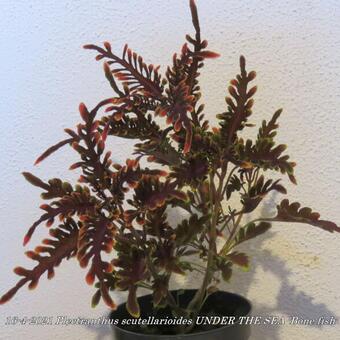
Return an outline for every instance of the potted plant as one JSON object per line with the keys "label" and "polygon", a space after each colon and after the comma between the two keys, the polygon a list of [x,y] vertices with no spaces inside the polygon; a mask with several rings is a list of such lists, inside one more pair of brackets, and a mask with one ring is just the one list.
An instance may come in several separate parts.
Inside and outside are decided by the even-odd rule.
{"label": "potted plant", "polygon": [[[217,116],[219,128],[210,128],[204,117],[204,105],[199,103],[201,95],[198,79],[205,60],[219,55],[206,49],[208,42],[202,39],[195,2],[191,0],[190,7],[195,33],[194,37],[188,35],[180,53],[173,56],[172,64],[162,77],[157,66],[149,65],[126,45],[121,56],[114,53],[107,41],[103,47],[88,44],[83,47],[97,52],[96,60],[104,60],[104,73],[114,93],[113,97],[105,99],[92,109],[88,109],[82,102],[79,107],[81,121],[74,130],[66,129],[67,138],[49,148],[36,160],[37,164],[65,145],[70,145],[79,155],[80,159],[69,168],[81,170],[79,184],[73,185],[55,177],[46,182],[27,172],[22,173],[30,183],[43,189],[42,198],[50,202],[41,206],[43,214],[29,229],[23,241],[26,246],[38,225],[46,222],[50,236],[32,251],[27,251],[26,255],[38,263],[33,269],[15,267],[14,272],[21,277],[15,286],[1,297],[0,303],[4,304],[14,296],[21,287],[35,288],[41,276],[54,277],[54,268],[66,259],[76,257],[81,267],[89,267],[85,281],[96,288],[92,301],[94,307],[101,299],[113,310],[111,318],[122,321],[114,328],[118,339],[162,339],[175,338],[179,334],[188,339],[249,339],[249,326],[241,326],[238,319],[250,313],[251,305],[244,297],[218,290],[219,281],[230,281],[234,266],[247,270],[250,262],[246,254],[237,250],[239,245],[266,232],[276,222],[305,223],[329,232],[339,232],[340,228],[333,222],[320,219],[319,214],[286,199],[278,203],[276,215],[268,217],[262,216],[245,223],[244,218],[255,210],[270,192],[287,193],[279,179],[270,179],[268,173],[277,172],[287,176],[295,185],[294,164],[285,152],[287,146],[275,142],[281,110],[276,111],[269,121],[263,121],[254,140],[241,138],[243,129],[254,126],[249,122],[256,86],[251,85],[257,73],[247,71],[244,57],[240,56],[240,73],[230,82],[225,111]],[[105,142],[111,136],[136,140],[134,156],[123,165],[114,164]],[[170,290],[169,285],[173,272],[183,275],[194,271],[203,275],[198,289]],[[149,320],[148,325],[136,323],[124,326],[122,320],[130,318],[140,319],[151,315],[155,319],[173,320],[160,325]],[[197,321],[203,316],[229,317],[227,324],[212,327]],[[113,290],[128,291],[127,303],[117,307],[111,296]],[[176,226],[168,221],[167,214],[169,209],[180,209],[185,214]],[[152,294],[137,298],[138,288],[149,289]],[[110,254],[110,261],[104,253]]]}

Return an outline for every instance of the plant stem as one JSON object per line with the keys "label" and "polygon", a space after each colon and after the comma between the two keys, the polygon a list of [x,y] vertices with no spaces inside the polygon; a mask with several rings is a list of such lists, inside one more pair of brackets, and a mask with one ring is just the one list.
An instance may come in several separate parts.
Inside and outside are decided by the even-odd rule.
{"label": "plant stem", "polygon": [[238,167],[239,166],[235,166],[230,172],[226,181],[224,188],[222,192],[222,198],[225,194],[227,189],[227,187],[232,176],[234,172]]}
{"label": "plant stem", "polygon": [[226,255],[229,249],[229,247],[232,241],[235,236],[239,225],[241,221],[243,216],[243,212],[241,212],[238,216],[238,217],[230,234],[226,242],[222,248],[220,252],[221,255]]}
{"label": "plant stem", "polygon": [[[188,308],[192,313],[193,318],[195,318],[202,307],[206,295],[206,291],[213,277],[214,273],[214,258],[216,254],[216,242],[217,234],[216,230],[219,211],[221,206],[220,207],[220,202],[222,197],[223,183],[227,170],[227,164],[223,164],[221,174],[219,177],[219,185],[217,191],[214,183],[215,168],[209,175],[210,180],[209,183],[210,201],[212,212],[212,216],[209,231],[209,246],[207,262],[205,273],[202,284],[189,304]],[[189,327],[186,331],[190,331],[192,327]],[[214,203],[214,206],[211,205]]]}

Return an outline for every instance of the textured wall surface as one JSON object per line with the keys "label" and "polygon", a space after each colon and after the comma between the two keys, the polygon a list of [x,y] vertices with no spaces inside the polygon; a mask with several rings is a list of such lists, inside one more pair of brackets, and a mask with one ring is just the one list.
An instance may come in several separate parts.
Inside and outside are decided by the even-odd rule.
{"label": "textured wall surface", "polygon": [[[35,168],[32,164],[35,158],[45,147],[63,138],[63,128],[74,126],[78,119],[77,107],[81,100],[91,106],[101,99],[110,95],[110,89],[104,78],[101,63],[95,62],[93,53],[81,49],[84,43],[111,41],[114,51],[120,51],[126,41],[147,60],[164,66],[171,61],[172,53],[179,50],[185,34],[192,32],[187,1],[179,0],[164,1],[158,0],[53,1],[25,0],[20,1],[0,0],[0,115],[1,119],[0,216],[0,292],[14,284],[17,278],[11,270],[17,264],[31,265],[24,255],[21,241],[26,229],[39,215],[39,190],[24,181],[20,171],[31,171],[43,179],[60,176],[72,180],[76,176],[66,170],[74,159],[72,151],[66,148]],[[257,69],[259,90],[256,96],[255,121],[259,124],[263,118],[268,119],[276,108],[284,107],[278,140],[288,144],[291,158],[298,161],[297,174],[299,187],[289,186],[290,197],[317,209],[328,219],[340,221],[339,207],[340,161],[339,145],[340,71],[340,2],[335,0],[272,1],[198,0],[203,36],[209,40],[211,49],[221,53],[220,59],[208,61],[201,78],[207,112],[211,119],[225,108],[224,98],[227,82],[238,72],[238,55],[243,54],[247,57],[248,69]],[[269,234],[246,246],[253,259],[251,272],[236,273],[230,286],[225,288],[245,295],[254,302],[254,314],[292,316],[311,318],[322,316],[340,316],[339,283],[340,279],[339,246],[340,237],[302,225],[277,225]],[[44,277],[34,293],[23,290],[8,304],[0,307],[0,339],[109,339],[109,329],[77,326],[4,326],[5,317],[31,315],[97,317],[106,314],[106,307],[102,305],[92,311],[89,302],[93,289],[83,282],[84,270],[79,269],[74,260],[57,269],[55,279],[48,282]],[[253,340],[339,339],[340,326],[314,327],[285,325],[280,327],[253,327]],[[119,139],[112,152],[117,161],[122,161],[132,150],[131,144]],[[33,245],[47,232],[42,226],[33,239]],[[269,213],[275,203],[263,206],[263,213]],[[124,295],[117,294],[118,301],[123,301]]]}

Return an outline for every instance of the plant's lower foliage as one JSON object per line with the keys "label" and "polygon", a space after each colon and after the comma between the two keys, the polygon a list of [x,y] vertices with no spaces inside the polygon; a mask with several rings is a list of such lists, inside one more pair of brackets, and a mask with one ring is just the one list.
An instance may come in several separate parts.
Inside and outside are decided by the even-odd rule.
{"label": "plant's lower foliage", "polygon": [[121,235],[117,235],[117,242],[115,249],[118,253],[117,258],[112,261],[115,267],[121,268],[115,272],[116,284],[116,288],[123,290],[128,290],[128,300],[126,305],[127,309],[132,316],[136,317],[140,317],[140,308],[138,304],[136,293],[138,283],[148,280],[150,277],[150,272],[147,265],[147,260],[145,252],[139,248],[136,244],[137,241],[131,233]]}
{"label": "plant's lower foliage", "polygon": [[222,279],[227,282],[229,282],[232,276],[233,270],[233,265],[237,265],[239,267],[244,271],[248,271],[249,269],[249,259],[247,255],[243,253],[234,251],[226,255],[221,255],[216,257],[215,261],[216,269],[220,271],[221,273]]}
{"label": "plant's lower foliage", "polygon": [[213,269],[220,271],[222,279],[228,283],[229,283],[232,276],[233,270],[233,262],[229,259],[227,257],[219,256],[215,258],[215,268]]}
{"label": "plant's lower foliage", "polygon": [[14,287],[1,297],[0,304],[4,303],[11,299],[16,294],[18,290],[26,284],[29,283],[29,289],[34,289],[37,285],[40,278],[46,272],[49,279],[51,279],[54,275],[54,268],[58,266],[64,259],[68,259],[76,255],[79,228],[76,222],[69,218],[62,224],[59,227],[54,229],[50,229],[50,234],[52,238],[42,240],[43,245],[39,246],[33,251],[27,251],[26,255],[33,260],[37,261],[39,263],[31,270],[20,267],[14,268],[14,272],[18,275],[22,277]]}
{"label": "plant's lower foliage", "polygon": [[271,223],[265,222],[255,223],[251,222],[247,224],[244,227],[240,228],[233,242],[233,247],[248,240],[256,237],[264,233],[271,228]]}
{"label": "plant's lower foliage", "polygon": [[97,289],[95,293],[92,297],[91,304],[92,307],[96,307],[100,301],[102,296],[102,291],[101,287],[103,286],[105,287],[109,287],[109,290],[113,290],[115,288],[116,284],[116,279],[114,275],[114,271],[111,273],[104,273],[104,277],[102,281],[100,282],[99,280],[95,285],[95,286]]}
{"label": "plant's lower foliage", "polygon": [[234,252],[230,253],[225,257],[229,260],[234,264],[235,264],[241,267],[244,271],[248,271],[249,267],[249,259],[247,255],[243,253],[239,252]]}
{"label": "plant's lower foliage", "polygon": [[159,275],[154,281],[152,286],[153,290],[153,303],[156,307],[161,305],[167,296],[168,295],[169,287],[169,277],[166,275]]}
{"label": "plant's lower foliage", "polygon": [[196,238],[198,234],[202,232],[206,223],[207,222],[208,222],[210,216],[203,216],[199,218],[196,214],[192,214],[188,220],[186,219],[181,222],[177,227],[175,231],[176,239],[176,244],[179,246],[185,245],[189,243],[194,239]]}
{"label": "plant's lower foliage", "polygon": [[99,288],[100,294],[106,304],[111,308],[115,308],[115,305],[109,294],[109,287],[106,285],[105,274],[113,272],[113,265],[102,259],[102,252],[110,253],[113,248],[116,227],[112,221],[102,216],[84,216],[82,219],[82,224],[79,233],[77,257],[81,267],[87,267],[90,260],[91,262],[90,268],[86,276],[86,282],[90,285],[92,285],[97,277],[99,284]]}
{"label": "plant's lower foliage", "polygon": [[157,267],[158,271],[163,271],[167,274],[175,273],[185,275],[185,269],[182,265],[178,256],[176,256],[176,252],[177,248],[175,242],[171,239],[158,242],[155,247],[155,251],[153,255],[155,259],[154,263]]}

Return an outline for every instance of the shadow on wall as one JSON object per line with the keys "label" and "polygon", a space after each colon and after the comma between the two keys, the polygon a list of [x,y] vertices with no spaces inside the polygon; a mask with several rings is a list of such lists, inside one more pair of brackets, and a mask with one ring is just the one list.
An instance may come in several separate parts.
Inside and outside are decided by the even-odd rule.
{"label": "shadow on wall", "polygon": [[[261,250],[263,246],[264,241],[273,237],[274,232],[270,230],[268,232],[244,244],[243,250],[251,255],[254,254],[250,272],[247,273],[246,279],[242,279],[241,273],[238,280],[235,280],[231,285],[232,288],[237,286],[237,290],[242,292],[243,295],[247,296],[255,276],[256,271],[259,267],[266,271],[271,273],[279,279],[280,287],[274,308],[257,302],[253,304],[252,315],[265,317],[270,316],[283,315],[288,316],[297,316],[304,319],[317,319],[321,316],[336,317],[333,312],[328,309],[326,305],[322,303],[318,304],[313,302],[313,297],[308,295],[302,291],[297,291],[296,287],[289,283],[289,277],[291,273],[283,259],[275,255],[269,250]],[[272,325],[260,326],[253,326],[251,340],[281,340],[279,333],[281,327],[285,327],[285,325],[280,326]],[[261,216],[272,216],[276,214],[275,193],[270,200],[263,204]],[[319,328],[323,326],[314,325],[309,327],[315,327]]]}
{"label": "shadow on wall", "polygon": [[[273,237],[274,231],[268,231],[267,233],[248,242],[243,247],[243,251],[250,255],[254,254],[254,259],[251,263],[251,269],[247,274],[241,273],[234,280],[227,289],[233,291],[235,286],[239,292],[246,297],[254,280],[257,268],[261,268],[265,271],[269,272],[276,276],[280,282],[280,287],[277,298],[275,307],[270,307],[257,302],[253,304],[253,308],[252,315],[265,317],[278,315],[295,316],[305,319],[317,319],[321,316],[336,317],[333,312],[329,310],[325,304],[318,304],[313,302],[313,297],[308,295],[302,291],[298,291],[289,281],[290,271],[285,263],[285,261],[268,250],[261,250],[263,246],[264,241]],[[264,326],[252,326],[252,334],[250,340],[281,340],[279,334],[280,328],[285,326],[268,325]],[[95,333],[95,340],[103,340],[112,339],[112,331],[110,326],[86,326],[90,332]],[[272,199],[263,204],[261,216],[270,216],[274,215],[276,211],[275,200],[275,194]],[[187,280],[179,282],[183,280],[175,280],[172,288],[176,289],[191,282],[199,282],[191,276],[191,280]],[[323,327],[315,325],[309,327]],[[242,246],[238,249],[242,250]]]}

